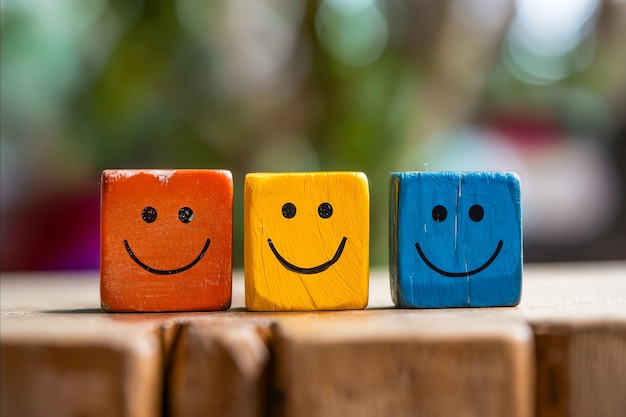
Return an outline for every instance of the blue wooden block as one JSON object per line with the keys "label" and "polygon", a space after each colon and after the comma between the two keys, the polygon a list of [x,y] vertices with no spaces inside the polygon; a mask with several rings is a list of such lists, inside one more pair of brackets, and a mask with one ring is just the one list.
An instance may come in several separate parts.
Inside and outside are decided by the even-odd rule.
{"label": "blue wooden block", "polygon": [[491,172],[406,172],[392,174],[390,188],[390,274],[393,300],[396,306],[426,308],[510,306],[518,305],[521,295],[522,267],[522,226],[519,177],[513,173]]}

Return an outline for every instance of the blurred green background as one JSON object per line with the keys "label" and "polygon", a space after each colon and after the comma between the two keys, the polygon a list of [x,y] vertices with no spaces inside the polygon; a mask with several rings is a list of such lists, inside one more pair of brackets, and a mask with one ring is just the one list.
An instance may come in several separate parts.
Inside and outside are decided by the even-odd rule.
{"label": "blurred green background", "polygon": [[10,270],[97,269],[99,261],[99,174],[105,168],[225,168],[233,171],[235,183],[235,266],[242,266],[243,237],[242,192],[244,173],[259,171],[359,170],[369,175],[371,196],[371,264],[387,264],[387,235],[388,173],[406,170],[508,170],[518,172],[522,180],[526,261],[626,259],[626,1],[622,0],[421,0],[235,0],[229,1],[3,0],[1,4],[1,189],[0,269]]}

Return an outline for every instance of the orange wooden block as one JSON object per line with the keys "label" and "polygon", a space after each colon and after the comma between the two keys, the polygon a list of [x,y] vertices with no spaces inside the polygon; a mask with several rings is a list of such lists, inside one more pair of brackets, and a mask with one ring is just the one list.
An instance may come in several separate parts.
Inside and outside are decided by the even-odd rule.
{"label": "orange wooden block", "polygon": [[101,192],[101,279],[100,288],[102,309],[113,312],[144,311],[173,311],[224,310],[230,307],[232,287],[232,174],[224,170],[105,170],[102,175]]}

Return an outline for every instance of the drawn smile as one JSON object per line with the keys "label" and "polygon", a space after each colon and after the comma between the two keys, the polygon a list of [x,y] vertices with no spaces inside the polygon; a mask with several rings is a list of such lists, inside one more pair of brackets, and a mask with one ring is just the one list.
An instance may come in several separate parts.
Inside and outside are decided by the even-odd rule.
{"label": "drawn smile", "polygon": [[127,240],[124,240],[124,245],[130,257],[141,267],[147,271],[153,274],[160,275],[171,275],[180,273],[185,271],[189,269],[198,263],[203,257],[208,249],[210,243],[210,239],[206,239],[206,241],[202,250],[198,256],[190,263],[182,267],[177,269],[165,270],[156,269],[149,266],[144,263],[136,257],[129,245]]}
{"label": "drawn smile", "polygon": [[313,267],[309,268],[305,268],[299,267],[289,262],[281,256],[273,244],[271,239],[268,239],[268,243],[270,248],[280,263],[287,269],[293,272],[304,274],[313,274],[320,273],[324,271],[337,262],[341,255],[344,249],[347,240],[344,236],[339,246],[332,259],[320,265]]}
{"label": "drawn smile", "polygon": [[456,278],[457,277],[468,277],[472,275],[476,274],[482,271],[488,267],[496,258],[500,252],[504,243],[501,239],[498,244],[496,249],[490,258],[481,266],[473,270],[464,272],[451,272],[445,271],[437,267],[427,259],[419,244],[416,241],[415,246],[420,256],[427,266],[443,276]]}

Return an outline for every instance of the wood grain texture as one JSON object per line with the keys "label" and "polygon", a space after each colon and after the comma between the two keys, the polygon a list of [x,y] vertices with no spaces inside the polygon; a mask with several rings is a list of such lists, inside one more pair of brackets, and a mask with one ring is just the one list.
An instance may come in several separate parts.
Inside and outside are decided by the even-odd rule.
{"label": "wood grain texture", "polygon": [[573,330],[569,350],[569,357],[570,393],[569,399],[573,417],[596,415],[611,417],[623,416],[626,411],[626,322],[625,321],[590,323]]}
{"label": "wood grain texture", "polygon": [[60,277],[47,279],[21,279],[2,282],[2,309],[0,331],[0,414],[7,417],[40,416],[103,416],[156,417],[161,415],[162,405],[164,351],[163,346],[164,329],[155,321],[116,320],[98,308],[98,279],[69,279]]}
{"label": "wood grain texture", "polygon": [[[256,370],[263,367],[263,352],[267,349],[270,393],[264,398],[274,415],[290,415],[308,403],[313,413],[349,413],[367,406],[383,415],[443,415],[454,403],[460,407],[448,416],[496,409],[502,400],[518,394],[499,369],[512,366],[516,352],[530,355],[531,386],[524,394],[532,414],[542,416],[623,416],[626,383],[624,337],[626,322],[626,262],[526,265],[522,303],[513,308],[449,309],[393,309],[387,271],[372,270],[369,309],[306,313],[247,312],[244,307],[244,280],[241,273],[234,274],[233,307],[229,312],[145,314],[107,314],[100,310],[97,276],[61,274],[3,275],[0,280],[0,334],[1,354],[0,408],[3,416],[58,415],[147,415],[198,412],[211,416],[210,404],[228,407],[228,398],[240,402],[237,394],[255,386]],[[253,407],[230,403],[230,409],[254,413]],[[169,395],[162,402],[163,378]],[[497,379],[507,386],[491,388]],[[529,327],[535,336],[527,343]],[[181,407],[174,399],[187,399]],[[189,392],[179,387],[184,380]],[[413,397],[424,398],[417,406]],[[474,395],[469,406],[463,402]],[[255,393],[248,397],[256,404]],[[375,414],[365,409],[362,415]],[[508,409],[500,415],[511,415]]]}
{"label": "wood grain texture", "polygon": [[519,303],[521,292],[522,268],[522,234],[519,178],[514,173],[491,172],[407,172],[392,174],[390,192],[390,274],[394,303],[400,307],[430,308],[511,306]]}
{"label": "wood grain texture", "polygon": [[105,170],[102,175],[101,202],[101,304],[105,310],[113,312],[130,312],[225,310],[230,306],[232,273],[232,179],[230,171],[210,170]]}
{"label": "wood grain texture", "polygon": [[553,323],[536,325],[535,330],[537,342],[536,347],[538,355],[537,369],[538,373],[537,395],[539,400],[537,404],[537,416],[569,416],[573,417],[595,415],[622,417],[626,408],[626,321],[606,320],[583,323]]}
{"label": "wood grain texture", "polygon": [[276,374],[274,398],[279,398],[274,411],[278,416],[323,417],[356,415],[361,416],[530,416],[533,410],[533,350],[531,329],[522,322],[488,322],[477,320],[450,320],[443,318],[431,320],[418,320],[412,315],[385,314],[367,315],[353,314],[328,321],[316,316],[280,322],[276,339]]}
{"label": "wood grain texture", "polygon": [[[125,340],[118,339],[120,333],[106,341],[94,337],[68,342],[47,339],[13,340],[3,341],[0,351],[2,372],[0,380],[1,404],[0,409],[3,416],[132,416],[161,416],[162,380],[160,349],[156,335],[135,331],[128,331]],[[82,332],[81,325],[73,331]]]}
{"label": "wood grain texture", "polygon": [[246,308],[255,311],[328,310],[361,309],[367,306],[369,273],[369,194],[366,176],[362,173],[338,172],[320,172],[316,173],[247,174],[245,182],[244,203],[244,263],[246,290]]}
{"label": "wood grain texture", "polygon": [[212,320],[212,321],[196,321],[182,327],[174,347],[170,370],[168,374],[169,415],[173,417],[187,417],[213,415],[227,417],[251,417],[264,415],[268,373],[269,353],[266,341],[270,330],[241,322]]}
{"label": "wood grain texture", "polygon": [[571,415],[569,400],[570,385],[569,358],[569,336],[559,328],[545,328],[537,327],[535,331],[536,370],[536,417],[565,417]]}

